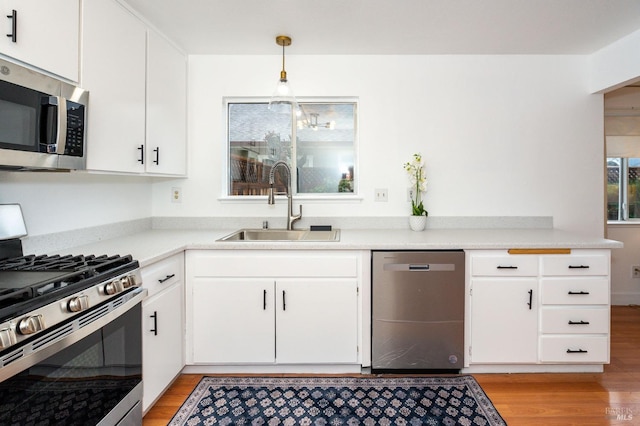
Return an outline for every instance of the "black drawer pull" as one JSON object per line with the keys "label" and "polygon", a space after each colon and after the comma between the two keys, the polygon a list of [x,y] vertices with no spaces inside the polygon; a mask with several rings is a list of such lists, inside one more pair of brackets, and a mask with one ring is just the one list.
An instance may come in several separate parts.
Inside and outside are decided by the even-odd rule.
{"label": "black drawer pull", "polygon": [[533,291],[531,288],[528,292],[529,296],[529,302],[527,303],[529,307],[529,310],[533,309],[532,308],[532,299]]}
{"label": "black drawer pull", "polygon": [[166,277],[162,279],[158,279],[159,283],[163,283],[169,280],[174,277],[175,277],[175,274],[169,274],[171,275],[166,275]]}
{"label": "black drawer pull", "polygon": [[263,310],[266,310],[267,303],[266,298],[267,300],[267,291],[265,288],[263,291]]}
{"label": "black drawer pull", "polygon": [[498,267],[497,265],[497,269],[518,269],[518,267],[516,266],[503,266],[499,265]]}
{"label": "black drawer pull", "polygon": [[286,309],[286,294],[284,290],[282,292],[282,297],[283,311],[287,310]]}
{"label": "black drawer pull", "polygon": [[567,323],[570,325],[589,325],[590,323],[591,322],[585,321],[571,321],[571,320]]}
{"label": "black drawer pull", "polygon": [[577,292],[573,291],[569,291],[568,294],[569,295],[588,295],[591,293],[583,291]]}
{"label": "black drawer pull", "polygon": [[586,350],[581,349],[575,350],[567,349],[567,353],[569,354],[580,353],[588,353],[588,351]]}
{"label": "black drawer pull", "polygon": [[569,265],[568,268],[571,269],[588,269],[591,268],[587,265]]}
{"label": "black drawer pull", "polygon": [[152,151],[156,154],[155,156],[155,160],[153,162],[154,164],[159,165],[159,146]]}

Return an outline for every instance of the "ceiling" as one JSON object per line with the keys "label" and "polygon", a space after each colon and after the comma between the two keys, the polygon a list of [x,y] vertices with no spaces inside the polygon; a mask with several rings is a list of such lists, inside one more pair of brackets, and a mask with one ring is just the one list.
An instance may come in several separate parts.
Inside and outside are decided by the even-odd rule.
{"label": "ceiling", "polygon": [[139,12],[150,22],[190,54],[279,54],[282,50],[274,43],[277,34],[290,35],[293,41],[286,54],[590,54],[635,31],[640,29],[640,0],[181,0],[120,0]]}

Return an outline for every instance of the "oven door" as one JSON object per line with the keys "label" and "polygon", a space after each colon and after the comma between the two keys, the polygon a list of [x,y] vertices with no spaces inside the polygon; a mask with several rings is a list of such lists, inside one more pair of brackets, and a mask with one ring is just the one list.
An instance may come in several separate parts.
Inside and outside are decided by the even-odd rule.
{"label": "oven door", "polygon": [[[101,425],[140,425],[142,416],[141,401],[142,388],[141,303],[145,291],[130,292],[137,293],[124,302],[115,302],[117,307],[96,319],[91,316],[101,314],[97,308],[87,312],[79,321],[91,321],[89,324],[46,347],[2,368],[0,374],[7,376],[7,369],[21,370],[0,382],[0,424]],[[39,338],[37,342],[57,339],[56,333],[65,328],[60,326]],[[23,369],[19,367],[25,362],[32,365]]]}

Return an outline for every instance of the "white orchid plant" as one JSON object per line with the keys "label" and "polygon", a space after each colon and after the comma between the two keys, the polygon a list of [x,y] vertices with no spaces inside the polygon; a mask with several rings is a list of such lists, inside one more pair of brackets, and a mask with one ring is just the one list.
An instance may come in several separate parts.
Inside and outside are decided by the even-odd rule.
{"label": "white orchid plant", "polygon": [[411,161],[404,164],[405,169],[409,175],[413,190],[412,205],[412,216],[428,216],[428,212],[424,208],[422,200],[422,194],[426,189],[427,183],[424,169],[424,165],[421,154],[415,152]]}

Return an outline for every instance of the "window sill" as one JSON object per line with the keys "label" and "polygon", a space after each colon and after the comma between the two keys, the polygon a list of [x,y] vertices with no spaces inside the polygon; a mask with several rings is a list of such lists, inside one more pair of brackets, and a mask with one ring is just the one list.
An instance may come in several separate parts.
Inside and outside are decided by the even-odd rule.
{"label": "window sill", "polygon": [[[333,203],[337,204],[342,203],[361,203],[365,199],[361,196],[355,195],[331,195],[317,196],[302,195],[293,197],[294,202],[302,203],[302,202],[311,204],[318,203]],[[267,195],[262,196],[222,196],[218,198],[218,201],[222,203],[252,204],[267,203]],[[276,196],[276,202],[286,202],[286,196]]]}
{"label": "window sill", "polygon": [[623,227],[636,226],[640,227],[640,219],[633,219],[635,220],[619,221],[607,221],[607,226],[619,227]]}

